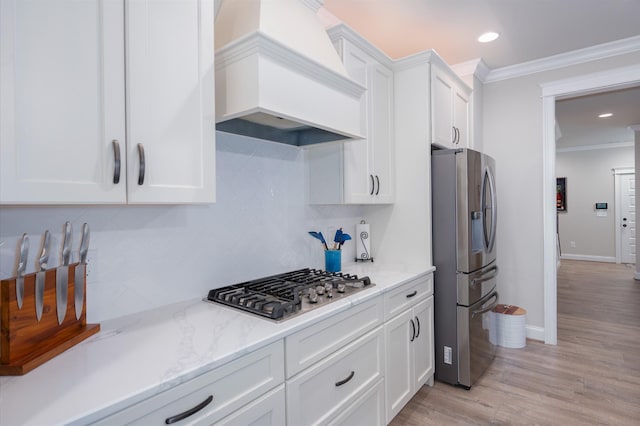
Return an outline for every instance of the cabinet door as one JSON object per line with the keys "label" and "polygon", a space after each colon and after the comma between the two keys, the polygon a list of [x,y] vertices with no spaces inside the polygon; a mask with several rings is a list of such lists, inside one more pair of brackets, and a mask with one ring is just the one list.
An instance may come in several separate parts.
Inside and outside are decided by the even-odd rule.
{"label": "cabinet door", "polygon": [[393,113],[393,74],[389,69],[375,63],[372,67],[371,88],[371,132],[369,136],[372,153],[372,172],[375,178],[374,203],[393,203],[395,191],[394,172],[394,160]]}
{"label": "cabinet door", "polygon": [[416,335],[412,345],[412,349],[414,353],[414,363],[415,369],[414,376],[414,394],[434,374],[434,347],[433,324],[433,296],[430,297],[416,305],[413,309],[413,318],[417,328]]}
{"label": "cabinet door", "polygon": [[[124,87],[124,14],[122,1],[31,0],[27,1],[3,0],[0,4],[0,64],[0,190],[0,204],[86,203],[123,203],[126,199]],[[115,163],[113,140],[119,141],[121,155],[120,184],[114,184]]]}
{"label": "cabinet door", "polygon": [[127,91],[127,113],[128,191],[129,203],[194,203],[215,201],[215,135],[214,112],[214,54],[213,37],[214,9],[213,0],[131,0],[126,3],[127,56],[126,61]]}
{"label": "cabinet door", "polygon": [[458,132],[458,141],[455,147],[464,148],[469,146],[469,99],[463,92],[456,90],[453,95],[454,121],[454,125]]}
{"label": "cabinet door", "polygon": [[[371,91],[367,90],[361,98],[361,131],[368,139],[344,142],[343,149],[344,203],[369,203],[375,186],[375,178],[371,169],[370,159],[372,155],[369,130],[369,117],[368,113],[371,102]],[[355,81],[369,88],[371,79],[369,69],[370,57],[347,41],[343,41],[343,59],[345,67],[350,77]]]}
{"label": "cabinet door", "polygon": [[447,74],[432,64],[431,71],[431,89],[432,138],[432,142],[446,148],[454,148],[454,130],[452,98],[454,88],[453,83]]}
{"label": "cabinet door", "polygon": [[390,422],[412,397],[413,373],[413,350],[411,341],[413,334],[411,323],[413,319],[413,314],[412,309],[409,309],[386,323],[384,327],[385,333],[385,345],[386,351],[385,362],[386,366],[385,373],[387,423]]}

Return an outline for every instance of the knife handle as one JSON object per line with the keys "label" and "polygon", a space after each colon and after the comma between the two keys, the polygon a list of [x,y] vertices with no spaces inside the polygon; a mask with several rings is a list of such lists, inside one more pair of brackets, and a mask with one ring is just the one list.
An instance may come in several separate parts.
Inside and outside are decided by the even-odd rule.
{"label": "knife handle", "polygon": [[143,144],[140,143],[136,146],[138,147],[139,159],[139,168],[138,185],[141,185],[140,186],[144,184],[145,170],[145,164],[146,166],[145,157],[145,153]]}
{"label": "knife handle", "polygon": [[114,184],[118,184],[120,180],[121,161],[121,157],[119,144],[118,140],[113,140],[112,142],[114,153],[114,173],[113,182]]}

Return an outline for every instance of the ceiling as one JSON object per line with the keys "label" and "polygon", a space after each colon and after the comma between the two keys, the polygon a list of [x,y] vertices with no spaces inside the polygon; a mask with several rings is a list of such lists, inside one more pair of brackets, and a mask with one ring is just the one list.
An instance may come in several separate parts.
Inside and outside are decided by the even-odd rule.
{"label": "ceiling", "polygon": [[[397,59],[428,49],[433,49],[448,63],[453,65],[480,58],[492,69],[501,68],[618,40],[640,36],[640,0],[368,0],[324,0],[324,8],[339,21],[346,23],[392,58]],[[556,110],[558,122],[563,136],[557,143],[558,147],[580,145],[627,142],[633,139],[633,133],[627,126],[640,124],[640,88],[624,90],[558,101]],[[477,37],[486,30],[501,33],[497,41],[484,44],[477,42]],[[613,112],[614,116],[608,119],[596,118],[605,110]]]}

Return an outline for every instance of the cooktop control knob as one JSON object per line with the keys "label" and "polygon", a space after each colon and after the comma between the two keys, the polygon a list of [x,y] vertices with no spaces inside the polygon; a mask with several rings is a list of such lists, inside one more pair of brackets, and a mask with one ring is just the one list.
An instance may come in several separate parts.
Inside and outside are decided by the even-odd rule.
{"label": "cooktop control knob", "polygon": [[346,285],[344,284],[338,284],[337,289],[338,293],[345,293]]}
{"label": "cooktop control knob", "polygon": [[323,295],[325,292],[325,288],[323,286],[319,285],[318,285],[315,290],[318,295]]}
{"label": "cooktop control knob", "polygon": [[311,288],[310,287],[308,295],[310,304],[311,303],[316,303],[318,302],[318,298],[317,294],[316,289]]}

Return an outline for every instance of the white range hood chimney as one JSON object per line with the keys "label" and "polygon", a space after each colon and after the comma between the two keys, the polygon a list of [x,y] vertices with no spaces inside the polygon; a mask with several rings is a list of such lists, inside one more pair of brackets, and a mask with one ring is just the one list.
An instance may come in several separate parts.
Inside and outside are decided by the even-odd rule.
{"label": "white range hood chimney", "polygon": [[216,129],[221,131],[300,146],[306,146],[319,143],[362,138],[364,133],[361,111],[361,97],[366,89],[350,79],[322,24],[316,14],[324,0],[223,0],[215,21],[216,73]]}

